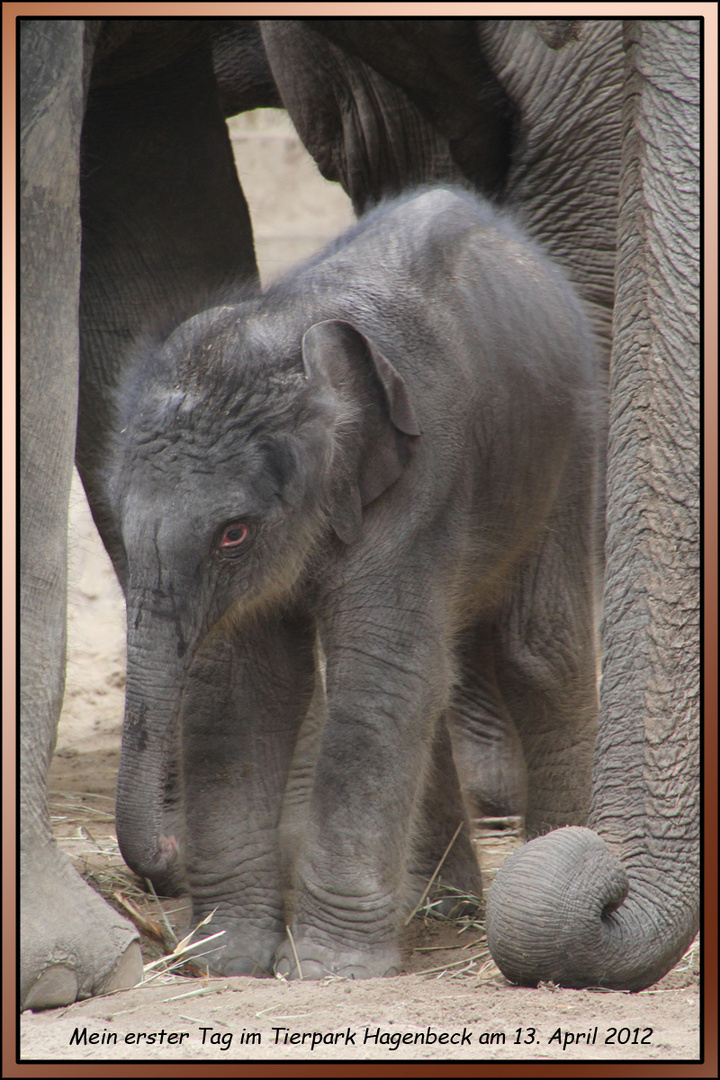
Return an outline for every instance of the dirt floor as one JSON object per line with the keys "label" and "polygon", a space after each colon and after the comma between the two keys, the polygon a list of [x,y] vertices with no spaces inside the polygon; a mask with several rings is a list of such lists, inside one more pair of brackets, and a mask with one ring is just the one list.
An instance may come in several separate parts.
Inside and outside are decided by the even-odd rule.
{"label": "dirt floor", "polygon": [[[697,942],[673,972],[643,994],[562,990],[550,984],[534,990],[509,986],[489,959],[481,922],[445,923],[418,915],[406,931],[405,975],[356,983],[333,978],[312,984],[269,979],[203,978],[200,965],[169,972],[174,939],[187,933],[187,904],[150,898],[122,862],[114,835],[113,810],[124,693],[124,603],[78,483],[71,499],[69,645],[66,698],[50,780],[51,806],[58,841],[93,885],[144,928],[145,982],[138,988],[21,1018],[21,1061],[197,1060],[290,1062],[327,1060],[526,1061],[689,1061],[698,1057],[699,980]],[[322,244],[352,219],[349,203],[339,187],[323,182],[281,112],[234,120],[231,127],[239,170],[255,222],[259,260],[265,281]],[[496,835],[489,826],[480,840],[479,853],[487,879],[518,840],[514,835]]]}

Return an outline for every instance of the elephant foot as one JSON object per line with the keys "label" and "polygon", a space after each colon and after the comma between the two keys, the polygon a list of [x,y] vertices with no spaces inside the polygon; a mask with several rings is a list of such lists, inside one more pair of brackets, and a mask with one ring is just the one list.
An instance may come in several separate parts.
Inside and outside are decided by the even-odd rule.
{"label": "elephant foot", "polygon": [[401,967],[399,950],[392,943],[363,950],[326,946],[306,938],[287,938],[278,950],[275,963],[275,975],[290,980],[300,979],[315,980],[331,977],[358,979],[399,975]]}
{"label": "elephant foot", "polygon": [[142,960],[139,942],[132,942],[120,957],[116,965],[107,976],[95,982],[90,995],[82,992],[78,969],[64,964],[54,964],[44,970],[28,991],[22,1003],[22,1008],[36,1011],[66,1005],[84,997],[107,994],[115,990],[128,989],[142,981]]}
{"label": "elephant foot", "polygon": [[[276,950],[283,937],[283,931],[258,930],[255,926],[239,928],[237,924],[225,925],[216,916],[203,930],[206,938],[223,931],[223,936],[208,943],[207,950],[199,945],[190,953],[194,963],[214,975],[233,976],[272,977],[273,972],[273,962]],[[195,941],[203,941],[198,936]]]}
{"label": "elephant foot", "polygon": [[80,878],[65,855],[50,841],[44,850],[24,853],[21,881],[21,1008],[37,1010],[67,1005],[77,1000],[137,985],[142,979],[142,960],[137,933],[132,925],[115,911],[89,886]]}

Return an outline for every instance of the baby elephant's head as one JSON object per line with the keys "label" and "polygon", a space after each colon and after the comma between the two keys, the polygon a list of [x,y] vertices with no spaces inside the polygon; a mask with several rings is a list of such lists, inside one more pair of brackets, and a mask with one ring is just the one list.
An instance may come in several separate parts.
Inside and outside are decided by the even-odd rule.
{"label": "baby elephant's head", "polygon": [[[241,306],[211,309],[182,324],[163,345],[140,355],[120,395],[120,431],[113,449],[108,486],[109,497],[123,547],[119,562],[124,569],[128,606],[172,607],[180,650],[192,650],[216,622],[231,610],[238,616],[291,597],[319,542],[335,536],[342,544],[354,544],[362,529],[362,510],[399,478],[419,429],[407,388],[395,369],[356,328],[344,321],[323,321],[294,332],[278,316],[261,316]],[[192,620],[180,613],[192,596]]]}

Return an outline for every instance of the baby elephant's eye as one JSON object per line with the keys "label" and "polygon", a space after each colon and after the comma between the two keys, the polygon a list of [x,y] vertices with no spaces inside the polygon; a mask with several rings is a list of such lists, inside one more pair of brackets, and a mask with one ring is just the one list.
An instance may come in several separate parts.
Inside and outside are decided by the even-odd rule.
{"label": "baby elephant's eye", "polygon": [[248,536],[248,529],[245,525],[239,524],[234,524],[225,529],[219,544],[220,549],[225,551],[240,547]]}

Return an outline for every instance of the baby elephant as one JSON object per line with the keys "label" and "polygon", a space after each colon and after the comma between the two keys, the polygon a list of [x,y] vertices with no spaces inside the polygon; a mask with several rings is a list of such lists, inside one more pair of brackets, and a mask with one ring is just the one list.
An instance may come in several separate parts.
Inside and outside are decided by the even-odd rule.
{"label": "baby elephant", "polygon": [[[221,973],[369,977],[399,971],[399,929],[457,832],[441,871],[444,882],[477,893],[481,885],[465,819],[495,804],[485,791],[499,762],[511,758],[530,833],[585,820],[597,704],[594,637],[596,460],[599,424],[598,375],[592,339],[581,305],[560,273],[505,215],[469,193],[437,186],[382,205],[317,256],[267,289],[199,312],[158,343],[140,348],[117,398],[119,424],[106,471],[107,502],[120,543],[113,555],[126,593],[128,628],[127,700],[117,807],[119,845],[131,868],[162,885],[182,874],[197,921],[216,911],[204,933],[225,932],[208,945],[210,967]],[[286,788],[301,725],[309,713],[318,731],[311,761],[298,762],[305,806],[287,805]]]}

